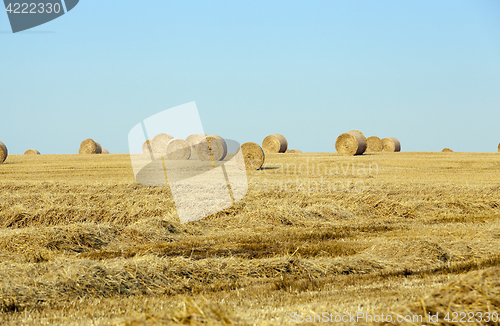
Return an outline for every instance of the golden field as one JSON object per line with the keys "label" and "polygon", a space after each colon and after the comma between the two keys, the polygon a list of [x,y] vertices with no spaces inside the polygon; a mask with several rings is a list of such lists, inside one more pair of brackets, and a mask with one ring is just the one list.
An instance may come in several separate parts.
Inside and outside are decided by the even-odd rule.
{"label": "golden field", "polygon": [[[169,188],[141,186],[135,182],[129,155],[11,155],[0,168],[0,324],[25,325],[293,325],[291,314],[306,316],[326,312],[336,315],[363,313],[369,315],[413,316],[439,313],[439,323],[414,321],[391,324],[448,324],[443,319],[447,311],[473,313],[476,319],[462,324],[486,324],[485,319],[478,321],[479,312],[500,313],[500,153],[425,153],[410,152],[361,155],[357,157],[343,157],[328,153],[282,154],[267,155],[263,170],[248,172],[249,193],[234,206],[204,219],[185,224],[179,223]],[[368,323],[363,319],[356,324]]]}

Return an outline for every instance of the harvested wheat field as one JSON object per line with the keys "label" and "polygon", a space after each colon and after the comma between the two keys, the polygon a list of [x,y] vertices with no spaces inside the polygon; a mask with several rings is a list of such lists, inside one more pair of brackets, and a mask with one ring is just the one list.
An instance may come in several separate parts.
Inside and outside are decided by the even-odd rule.
{"label": "harvested wheat field", "polygon": [[[435,325],[455,324],[444,321],[446,312],[500,312],[500,156],[496,153],[457,153],[453,154],[403,152],[399,153],[373,153],[356,157],[314,153],[287,155],[266,153],[264,166],[259,170],[248,170],[249,191],[243,199],[230,208],[195,222],[180,224],[175,214],[175,206],[168,188],[141,186],[134,181],[129,155],[10,155],[0,169],[0,325],[289,325],[325,313],[333,317],[361,313],[367,316],[391,315],[394,324]],[[439,322],[418,321],[395,323],[397,316],[426,316],[439,314]],[[339,324],[368,324],[365,318],[356,323],[347,321]],[[472,321],[466,325],[486,324]]]}

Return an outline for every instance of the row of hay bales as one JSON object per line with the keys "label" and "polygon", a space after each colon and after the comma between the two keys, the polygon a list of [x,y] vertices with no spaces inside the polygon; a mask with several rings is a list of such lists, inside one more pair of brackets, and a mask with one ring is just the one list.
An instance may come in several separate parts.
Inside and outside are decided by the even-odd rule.
{"label": "row of hay bales", "polygon": [[348,156],[361,155],[365,153],[390,152],[401,152],[401,145],[398,139],[391,137],[381,139],[376,136],[371,136],[367,138],[363,135],[363,133],[357,130],[353,130],[339,135],[336,141],[335,146],[337,153],[342,156]]}
{"label": "row of hay bales", "polygon": [[[226,141],[221,137],[217,135],[195,134],[189,135],[186,139],[176,138],[171,135],[164,133],[155,135],[152,140],[147,140],[143,143],[142,148],[143,154],[150,155],[160,155],[169,160],[186,160],[217,161],[221,161],[225,159],[228,153],[228,149]],[[236,164],[240,169],[255,170],[260,169],[264,163],[264,152],[258,144],[252,142],[248,142],[241,145],[238,150],[242,152],[243,160],[236,160]]]}
{"label": "row of hay bales", "polygon": [[142,146],[143,153],[148,155],[157,154],[165,157],[170,160],[181,160],[198,159],[204,161],[221,161],[225,159],[227,155],[227,143],[223,138],[217,135],[195,134],[190,135],[185,139],[177,138],[165,133],[156,134],[153,139],[145,141]]}
{"label": "row of hay bales", "polygon": [[94,154],[110,154],[108,150],[103,148],[102,147],[99,143],[90,138],[81,142],[79,150],[79,154],[89,154],[87,155]]}
{"label": "row of hay bales", "polygon": [[[173,137],[167,134],[160,134],[154,137],[152,141],[148,140],[143,144],[142,149],[144,153],[158,153],[167,155],[167,158],[176,160],[194,158],[196,154],[200,160],[223,160],[227,154],[227,145],[224,139],[218,135],[195,134],[188,136],[186,140]],[[401,148],[400,142],[396,138],[392,137],[381,139],[376,136],[366,137],[359,131],[353,130],[347,133],[341,134],[337,139],[335,146],[339,155],[347,156],[360,155],[366,152],[400,152]],[[265,137],[261,148],[257,143],[249,142],[242,144],[239,149],[243,152],[244,164],[238,163],[240,168],[257,170],[261,168],[265,159],[265,152],[272,153],[287,153],[288,142],[282,134],[275,134]],[[91,139],[87,139],[80,144],[79,154],[110,154],[107,150],[102,148],[100,144]],[[0,141],[0,164],[6,161],[8,150],[5,144]],[[24,152],[25,155],[40,155],[40,152],[34,149],[29,149]],[[453,152],[450,148],[445,148],[441,152]],[[290,153],[303,153],[299,150],[291,150]],[[500,152],[500,143],[497,150]]]}

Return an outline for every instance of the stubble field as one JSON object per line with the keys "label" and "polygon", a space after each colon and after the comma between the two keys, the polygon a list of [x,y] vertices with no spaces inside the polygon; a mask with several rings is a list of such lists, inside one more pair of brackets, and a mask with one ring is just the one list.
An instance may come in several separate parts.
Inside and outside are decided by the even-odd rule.
{"label": "stubble field", "polygon": [[[373,154],[356,157],[342,157],[327,153],[281,154],[267,155],[264,170],[248,172],[249,193],[234,206],[204,219],[186,224],[179,223],[169,188],[141,186],[135,182],[129,155],[68,155],[10,156],[0,169],[0,324],[23,325],[153,325],[162,324],[219,325],[288,325],[314,315],[340,316],[359,313],[374,316],[423,316],[439,314],[439,324],[445,324],[446,312],[474,312],[474,320],[462,324],[487,324],[477,313],[500,313],[500,153],[418,153]],[[430,324],[425,317],[421,323],[418,319],[398,324]],[[356,324],[368,323],[362,318]]]}

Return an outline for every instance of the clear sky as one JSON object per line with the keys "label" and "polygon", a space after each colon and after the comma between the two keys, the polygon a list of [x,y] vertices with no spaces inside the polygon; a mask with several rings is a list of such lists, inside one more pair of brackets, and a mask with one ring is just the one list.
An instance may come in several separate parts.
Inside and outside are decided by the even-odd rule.
{"label": "clear sky", "polygon": [[458,151],[494,152],[500,140],[500,0],[465,1],[459,0],[279,1],[275,0],[227,1],[152,0],[146,1],[81,1],[73,10],[60,18],[25,32],[12,34],[6,12],[0,12],[0,137],[12,154],[22,154],[27,148],[35,148],[43,153],[77,153],[81,140],[92,137],[113,153],[126,153],[128,149],[128,133],[137,123],[163,110],[192,101],[196,102],[205,131],[242,142],[251,141],[260,143],[267,134],[282,133],[289,140],[289,147],[312,152],[335,152],[334,144],[338,134],[357,128],[367,136],[396,137],[401,141],[403,151],[439,151],[446,146]]}

